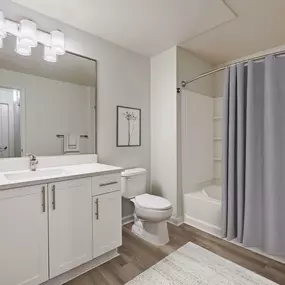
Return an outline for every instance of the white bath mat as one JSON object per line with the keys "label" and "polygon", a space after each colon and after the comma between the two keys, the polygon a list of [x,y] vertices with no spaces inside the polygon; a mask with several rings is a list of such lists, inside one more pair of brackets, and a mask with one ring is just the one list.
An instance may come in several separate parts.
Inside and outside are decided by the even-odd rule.
{"label": "white bath mat", "polygon": [[271,281],[230,261],[223,258],[201,247],[189,242],[189,243],[182,247],[159,262],[126,284],[129,285],[197,285],[272,285],[277,283]]}

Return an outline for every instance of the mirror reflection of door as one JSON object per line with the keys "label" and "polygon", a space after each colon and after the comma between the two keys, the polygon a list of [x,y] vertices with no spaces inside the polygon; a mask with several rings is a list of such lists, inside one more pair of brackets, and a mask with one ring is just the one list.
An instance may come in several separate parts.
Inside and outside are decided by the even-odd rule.
{"label": "mirror reflection of door", "polygon": [[7,104],[0,102],[0,156],[3,157],[8,157],[9,151],[8,147],[9,141],[9,115],[8,117],[9,111],[8,107],[9,108],[8,104]]}
{"label": "mirror reflection of door", "polygon": [[11,157],[21,157],[21,145],[20,112],[20,93],[18,90],[7,88],[2,88],[1,86],[0,91],[0,158]]}

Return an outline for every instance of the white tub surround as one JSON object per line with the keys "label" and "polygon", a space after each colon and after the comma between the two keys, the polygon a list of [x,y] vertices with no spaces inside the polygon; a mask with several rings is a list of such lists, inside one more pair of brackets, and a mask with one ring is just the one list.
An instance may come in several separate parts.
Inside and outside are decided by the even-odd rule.
{"label": "white tub surround", "polygon": [[[1,269],[0,284],[24,284],[28,285],[49,284],[63,284],[77,276],[117,256],[117,248],[122,244],[121,197],[121,168],[97,163],[97,156],[71,156],[73,157],[44,158],[38,157],[41,166],[46,166],[35,171],[24,169],[24,165],[29,165],[27,158],[12,159],[5,167],[0,159],[0,169],[6,171],[0,172],[0,214],[0,226],[1,230],[0,241],[0,265]],[[18,169],[11,171],[14,162],[18,161]],[[80,164],[71,165],[76,162]]]}
{"label": "white tub surround", "polygon": [[212,185],[204,188],[202,190],[190,193],[184,195],[184,212],[185,210],[184,221],[185,223],[198,228],[202,230],[220,237],[221,235],[221,186]]}

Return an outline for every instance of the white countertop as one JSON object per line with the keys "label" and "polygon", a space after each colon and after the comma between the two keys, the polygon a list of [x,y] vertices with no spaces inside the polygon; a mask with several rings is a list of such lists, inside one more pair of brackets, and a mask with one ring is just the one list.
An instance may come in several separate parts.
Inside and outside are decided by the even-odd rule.
{"label": "white countertop", "polygon": [[122,172],[124,169],[118,167],[96,163],[91,163],[87,164],[81,164],[77,165],[61,166],[45,168],[38,168],[37,171],[41,171],[58,169],[63,170],[64,173],[52,175],[52,176],[38,178],[25,179],[22,181],[11,181],[6,178],[5,174],[24,173],[30,172],[26,170],[22,171],[18,171],[0,172],[0,190],[7,190],[13,188],[23,187],[27,186],[43,184],[73,179],[107,174],[118,173]]}

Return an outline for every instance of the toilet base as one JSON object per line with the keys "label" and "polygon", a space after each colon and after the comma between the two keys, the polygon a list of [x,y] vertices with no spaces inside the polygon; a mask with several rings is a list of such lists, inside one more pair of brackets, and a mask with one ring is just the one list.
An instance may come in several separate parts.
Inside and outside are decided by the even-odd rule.
{"label": "toilet base", "polygon": [[134,217],[134,223],[132,227],[132,232],[136,235],[144,240],[157,246],[161,246],[167,244],[169,241],[169,237],[167,225],[167,221],[157,222],[151,222],[138,219],[135,214]]}

